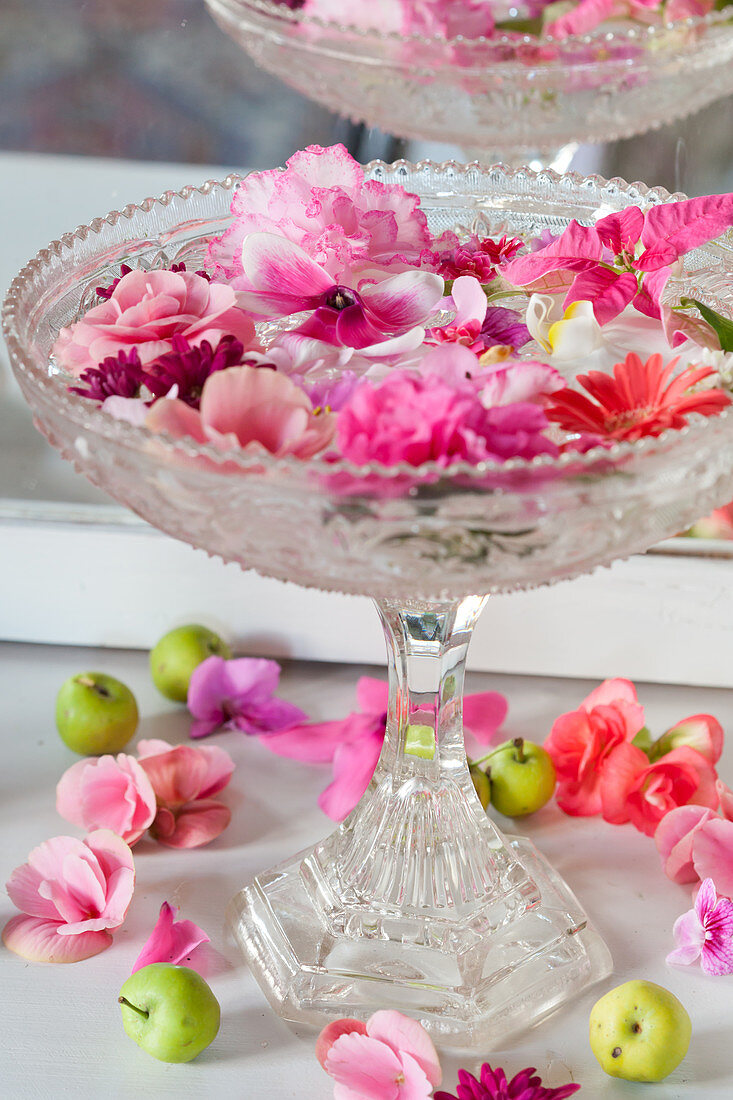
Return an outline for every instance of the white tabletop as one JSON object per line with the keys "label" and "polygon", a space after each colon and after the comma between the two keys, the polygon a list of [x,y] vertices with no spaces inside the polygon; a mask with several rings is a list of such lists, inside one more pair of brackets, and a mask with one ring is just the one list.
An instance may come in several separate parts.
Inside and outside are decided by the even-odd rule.
{"label": "white tabletop", "polygon": [[[130,911],[111,948],[95,958],[67,966],[31,964],[5,950],[0,951],[1,1022],[0,1095],[17,1100],[146,1096],[233,1097],[249,1100],[325,1100],[333,1091],[313,1055],[314,1034],[276,1019],[225,933],[222,914],[229,898],[250,877],[325,834],[331,825],[316,806],[317,793],[327,784],[330,770],[281,759],[242,735],[227,732],[214,738],[237,762],[231,785],[222,796],[232,808],[232,825],[209,847],[187,852],[167,849],[145,839],[136,848],[137,885]],[[596,1064],[587,1044],[587,1017],[597,995],[636,976],[658,982],[679,996],[693,1019],[693,1038],[688,1057],[667,1081],[653,1088],[654,1100],[725,1100],[733,1094],[733,1057],[729,1013],[733,991],[733,977],[707,978],[698,968],[672,969],[665,965],[674,919],[689,907],[689,891],[664,878],[653,842],[629,826],[613,827],[599,820],[565,818],[552,803],[522,825],[575,890],[609,944],[615,960],[614,976],[490,1058],[513,1073],[531,1063],[553,1085],[572,1079],[583,1083],[582,1097],[621,1100],[646,1095],[644,1088],[608,1079]],[[145,653],[27,646],[0,644],[0,676],[2,769],[0,783],[0,882],[25,860],[30,848],[52,836],[76,831],[55,814],[54,784],[76,758],[60,741],[53,726],[55,694],[66,676],[96,667],[122,678],[136,692],[142,716],[140,735],[185,743],[189,729],[186,711],[160,698],[149,679]],[[156,1062],[124,1035],[116,997],[165,899],[181,907],[181,916],[198,922],[209,934],[219,959],[209,980],[222,1006],[222,1030],[212,1046],[192,1063],[178,1066]],[[473,674],[468,690],[497,689],[506,693],[510,707],[506,733],[541,740],[557,714],[577,706],[592,685],[578,681]],[[365,668],[301,663],[285,667],[280,694],[303,707],[314,718],[342,717],[353,707],[355,681]],[[643,685],[639,690],[651,730],[659,732],[683,716],[703,711],[715,714],[727,730],[733,730],[733,691]],[[475,1070],[481,1059],[445,1057],[445,1088],[454,1086],[459,1064]],[[727,747],[721,771],[729,783],[733,780],[733,748]],[[4,894],[0,900],[0,923],[15,911]]]}

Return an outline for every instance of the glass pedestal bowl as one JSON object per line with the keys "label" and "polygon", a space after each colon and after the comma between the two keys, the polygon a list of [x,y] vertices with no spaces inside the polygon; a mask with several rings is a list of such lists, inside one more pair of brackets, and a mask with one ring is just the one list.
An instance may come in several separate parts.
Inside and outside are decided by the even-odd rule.
{"label": "glass pedestal bowl", "polygon": [[[469,157],[518,165],[533,160],[560,169],[570,161],[558,159],[558,150],[574,143],[606,142],[642,133],[692,113],[733,91],[733,8],[669,25],[647,27],[639,24],[562,40],[517,34],[488,38],[426,38],[345,26],[311,17],[271,0],[205,0],[215,20],[260,66],[309,98],[338,113],[403,138],[441,141],[459,145]],[[388,14],[391,0],[383,0],[378,10]]]}
{"label": "glass pedestal bowl", "polygon": [[[374,596],[388,643],[390,698],[384,749],[367,793],[346,821],[321,843],[257,877],[230,904],[230,925],[271,1004],[287,1019],[315,1022],[393,1007],[419,1016],[443,1045],[487,1050],[550,1012],[611,969],[609,953],[572,892],[528,841],[503,837],[478,802],[466,764],[461,713],[464,661],[473,625],[489,594],[565,579],[649,546],[732,496],[733,415],[725,414],[661,436],[581,455],[481,466],[365,468],[221,452],[114,420],[88,401],[71,395],[49,355],[59,330],[95,299],[95,286],[111,281],[121,266],[152,267],[179,261],[200,268],[207,239],[225,229],[235,176],[114,212],[48,246],[15,280],[4,305],[4,324],[13,368],[42,433],[93,482],[167,533],[266,575],[335,591]],[[370,176],[419,193],[433,231],[537,234],[631,205],[663,202],[667,193],[612,181],[471,166],[370,165]],[[720,241],[691,254],[676,286],[728,313],[733,309],[732,248]],[[435,727],[435,752],[430,758],[409,752],[408,727],[416,722]]]}

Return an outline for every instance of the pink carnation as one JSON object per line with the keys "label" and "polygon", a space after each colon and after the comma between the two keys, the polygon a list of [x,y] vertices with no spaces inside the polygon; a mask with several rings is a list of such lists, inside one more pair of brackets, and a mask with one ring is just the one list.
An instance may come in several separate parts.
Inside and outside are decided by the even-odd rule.
{"label": "pink carnation", "polygon": [[100,953],[112,943],[112,932],[124,921],[133,893],[135,877],[133,858],[129,846],[109,829],[91,832],[83,841],[66,836],[52,838],[31,851],[28,862],[14,870],[6,887],[12,902],[22,912],[7,923],[3,931],[3,941],[10,950],[32,961],[47,962],[76,962]]}
{"label": "pink carnation", "polygon": [[547,424],[543,411],[535,404],[523,403],[485,408],[471,389],[448,384],[435,374],[420,376],[396,369],[377,386],[363,381],[339,414],[337,433],[338,446],[343,457],[357,464],[376,462],[386,465],[405,463],[415,466],[432,461],[444,466],[461,460],[474,464],[487,460],[503,460],[513,457],[531,458],[539,454],[557,454],[557,448],[542,434]]}
{"label": "pink carnation", "polygon": [[431,240],[424,213],[419,209],[419,198],[400,187],[364,179],[363,169],[348,153],[342,144],[327,148],[311,146],[289,158],[286,169],[251,173],[239,184],[232,202],[233,226],[210,244],[209,259],[236,289],[255,290],[242,271],[242,243],[251,233],[271,233],[293,242],[321,266],[335,284],[346,281],[347,276],[366,267],[396,267],[397,271],[415,262]]}
{"label": "pink carnation", "polygon": [[234,367],[212,374],[204,383],[199,411],[177,399],[161,399],[150,409],[145,421],[147,427],[174,437],[190,437],[201,443],[210,443],[222,450],[241,448],[245,450],[282,456],[289,455],[304,459],[312,457],[328,445],[334,435],[335,417],[327,412],[315,413],[310,399],[302,389],[281,372],[255,367]]}
{"label": "pink carnation", "polygon": [[140,742],[138,747],[140,764],[147,775],[155,792],[157,803],[157,812],[150,831],[156,839],[170,847],[191,848],[203,845],[216,838],[229,824],[231,813],[228,807],[212,797],[228,784],[235,765],[226,751],[214,746],[195,747],[187,745],[172,746],[161,740],[153,739]]}
{"label": "pink carnation", "polygon": [[79,377],[84,370],[95,368],[106,359],[135,347],[143,367],[173,350],[174,335],[183,336],[192,347],[198,347],[205,339],[214,347],[224,335],[232,335],[247,348],[255,342],[254,324],[249,315],[238,306],[234,290],[229,286],[210,283],[206,278],[190,272],[163,270],[148,271],[136,270],[124,275],[117,283],[109,298],[86,312],[80,320],[61,331],[52,351],[59,367]]}
{"label": "pink carnation", "polygon": [[109,829],[118,835],[129,845],[135,844],[154,820],[156,809],[155,793],[145,772],[134,757],[121,753],[116,756],[105,755],[98,758],[81,760],[66,771],[57,785],[57,811],[66,820],[85,829]]}

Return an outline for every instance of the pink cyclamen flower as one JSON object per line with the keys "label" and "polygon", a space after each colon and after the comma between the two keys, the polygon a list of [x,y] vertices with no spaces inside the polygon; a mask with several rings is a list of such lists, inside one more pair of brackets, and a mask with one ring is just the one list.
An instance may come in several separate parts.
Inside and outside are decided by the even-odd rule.
{"label": "pink cyclamen flower", "polygon": [[137,842],[153,821],[156,811],[156,797],[148,776],[134,757],[121,753],[116,756],[105,755],[98,758],[81,760],[67,769],[57,785],[56,811],[68,821],[85,829],[110,829],[131,846]]}
{"label": "pink cyclamen flower", "polygon": [[164,270],[144,271],[130,271],[121,278],[107,300],[87,311],[81,319],[60,332],[51,352],[61,368],[79,377],[86,369],[96,368],[106,359],[136,348],[141,364],[145,366],[173,350],[173,336],[183,336],[191,346],[199,346],[204,340],[214,347],[224,335],[230,335],[247,347],[256,345],[254,324],[248,313],[238,305],[235,291],[229,286],[213,283],[194,273]]}
{"label": "pink cyclamen flower", "polygon": [[303,459],[311,458],[329,444],[334,434],[336,418],[331,413],[315,411],[307,394],[291,380],[277,371],[252,367],[237,367],[219,371],[208,377],[203,386],[199,411],[179,400],[164,398],[156,402],[146,415],[145,425],[154,431],[166,433],[176,438],[191,437],[198,442],[211,444],[221,450],[239,449],[255,453],[269,453],[279,457],[290,455]]}
{"label": "pink cyclamen flower", "polygon": [[201,944],[210,942],[208,935],[191,920],[176,920],[177,908],[164,901],[161,906],[160,913],[153,931],[143,947],[132,969],[132,973],[152,963],[163,962],[177,965],[183,963],[191,964],[190,954]]}
{"label": "pink cyclamen flower", "polygon": [[459,1080],[456,1095],[442,1091],[435,1094],[434,1100],[564,1100],[578,1091],[581,1086],[575,1083],[554,1087],[544,1086],[534,1067],[526,1067],[508,1081],[503,1069],[499,1067],[493,1069],[489,1063],[484,1063],[481,1069],[479,1079],[465,1070],[459,1070]]}
{"label": "pink cyclamen flower", "polygon": [[612,752],[620,745],[631,741],[644,726],[644,712],[638,702],[635,687],[629,680],[612,679],[605,681],[582,702],[578,710],[560,715],[543,745],[551,757],[557,774],[556,800],[561,809],[572,815],[591,815],[599,813],[602,807],[600,781],[603,768]]}
{"label": "pink cyclamen flower", "polygon": [[153,739],[139,742],[138,748],[140,765],[148,775],[156,795],[157,812],[150,829],[152,836],[169,847],[186,848],[200,847],[218,837],[229,824],[231,812],[227,806],[211,797],[228,784],[235,765],[226,751],[214,746],[195,747],[187,745],[171,746],[162,740]]}
{"label": "pink cyclamen flower", "polygon": [[326,148],[312,145],[290,157],[285,169],[251,173],[238,184],[232,203],[233,225],[209,246],[209,258],[235,289],[256,290],[242,268],[242,244],[252,233],[274,234],[298,246],[326,272],[334,286],[367,267],[393,268],[396,272],[417,261],[422,250],[432,242],[419,198],[398,185],[365,180],[363,168],[350,155],[342,144]]}
{"label": "pink cyclamen flower", "polygon": [[653,838],[661,855],[664,871],[674,882],[687,883],[706,878],[712,878],[719,893],[733,899],[733,803],[728,790],[719,779],[716,783],[716,792],[720,800],[720,814],[715,814],[710,808],[692,804],[673,809],[660,820]]}
{"label": "pink cyclamen flower", "polygon": [[702,969],[708,974],[717,976],[733,973],[733,902],[726,898],[718,897],[712,878],[706,878],[702,883],[696,897],[693,909],[679,917],[673,926],[673,935],[677,946],[667,957],[667,963],[689,965],[699,958]]}
{"label": "pink cyclamen flower", "polygon": [[603,818],[611,823],[620,824],[630,820],[635,827],[646,834],[652,836],[664,815],[674,808],[690,803],[715,808],[719,800],[715,785],[716,775],[713,767],[707,759],[695,750],[685,746],[673,750],[651,763],[645,753],[635,745],[624,743],[615,748],[606,761],[600,779],[600,788]]}
{"label": "pink cyclamen flower", "polygon": [[334,1021],[321,1032],[316,1045],[316,1054],[325,1071],[337,1082],[334,1091],[335,1100],[427,1100],[432,1094],[432,1090],[441,1083],[442,1073],[437,1053],[427,1031],[416,1021],[392,1009],[375,1012],[365,1023],[350,1019]]}
{"label": "pink cyclamen flower", "polygon": [[[388,685],[383,681],[369,677],[361,677],[357,684],[357,700],[360,710],[350,714],[345,719],[296,727],[263,737],[262,742],[276,754],[311,763],[333,763],[333,781],[321,794],[318,801],[323,811],[334,820],[343,820],[351,811],[367,789],[381,752],[386,730],[388,699]],[[463,700],[464,731],[485,746],[492,741],[506,715],[507,705],[505,698],[494,691],[466,695]]]}
{"label": "pink cyclamen flower", "polygon": [[221,728],[259,735],[284,730],[307,718],[306,714],[294,704],[275,698],[281,670],[277,661],[245,657],[229,659],[213,656],[203,661],[193,672],[189,686],[187,704],[194,719],[190,733],[192,738],[205,737]]}
{"label": "pink cyclamen flower", "polygon": [[130,848],[119,836],[107,829],[94,830],[82,840],[66,836],[54,837],[32,850],[26,863],[13,871],[6,887],[12,903],[23,912],[6,923],[2,939],[10,950],[23,957],[38,962],[76,962],[100,953],[112,944],[112,931],[123,923],[133,894],[135,880],[134,863]]}

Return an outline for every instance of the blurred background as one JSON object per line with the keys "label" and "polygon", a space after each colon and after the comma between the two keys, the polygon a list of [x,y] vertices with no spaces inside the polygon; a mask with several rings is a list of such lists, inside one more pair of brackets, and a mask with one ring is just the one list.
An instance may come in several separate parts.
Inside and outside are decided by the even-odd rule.
{"label": "blurred background", "polygon": [[[201,0],[3,0],[0,4],[0,150],[258,168],[280,164],[303,144],[342,141],[360,158],[458,154],[455,149],[401,144],[378,132],[367,132],[338,119],[337,103],[332,114],[316,107],[259,70],[212,22]],[[665,129],[607,147],[587,147],[580,150],[572,167],[698,194],[733,190],[733,129],[730,125],[731,100],[723,100],[704,112]]]}

